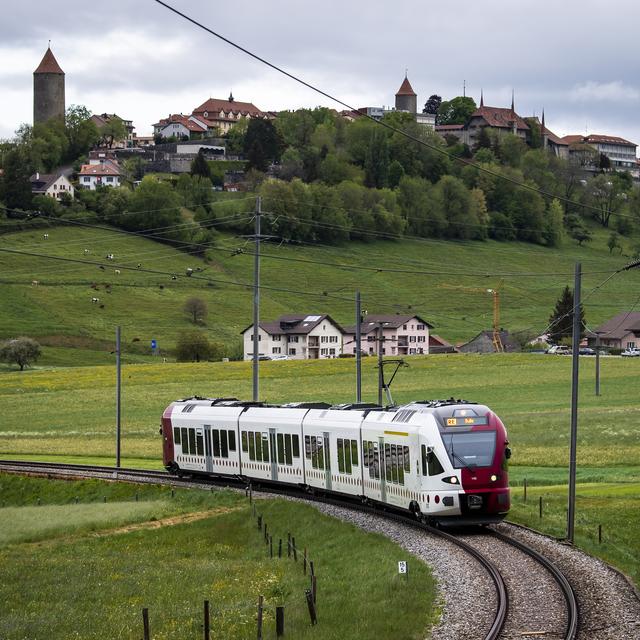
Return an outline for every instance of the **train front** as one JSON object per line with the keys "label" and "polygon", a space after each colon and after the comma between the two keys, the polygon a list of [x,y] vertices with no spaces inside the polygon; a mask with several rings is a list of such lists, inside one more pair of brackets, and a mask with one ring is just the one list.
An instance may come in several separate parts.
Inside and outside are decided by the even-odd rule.
{"label": "train front", "polygon": [[435,412],[441,437],[451,464],[458,473],[462,490],[459,495],[461,515],[459,521],[471,523],[486,523],[500,521],[505,517],[510,507],[510,494],[508,480],[508,460],[511,454],[508,444],[506,428],[498,416],[486,406],[468,403],[438,407]]}
{"label": "train front", "polygon": [[463,492],[460,496],[461,520],[471,523],[476,522],[481,523],[498,522],[506,516],[510,506],[508,460],[511,455],[505,426],[497,415],[484,405],[465,404],[436,410],[436,414],[440,414],[438,422],[441,437],[451,464],[460,474],[460,484]]}

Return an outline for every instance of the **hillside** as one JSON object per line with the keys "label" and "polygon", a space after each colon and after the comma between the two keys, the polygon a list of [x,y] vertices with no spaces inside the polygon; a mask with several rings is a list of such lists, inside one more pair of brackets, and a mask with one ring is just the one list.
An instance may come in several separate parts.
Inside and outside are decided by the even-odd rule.
{"label": "hillside", "polygon": [[[329,312],[339,323],[353,323],[355,289],[361,289],[363,309],[372,313],[417,312],[435,325],[434,332],[453,343],[469,339],[492,324],[492,297],[485,290],[501,284],[501,325],[513,331],[528,329],[542,332],[562,287],[572,285],[575,261],[583,264],[583,296],[587,322],[591,327],[636,303],[640,272],[619,274],[590,296],[586,295],[630,258],[608,253],[606,231],[594,228],[593,242],[581,247],[569,239],[559,250],[522,243],[405,239],[397,242],[347,243],[338,247],[263,244],[262,279],[262,318],[271,319],[288,312]],[[115,325],[122,325],[125,352],[144,361],[152,337],[162,349],[172,348],[179,333],[193,327],[182,308],[187,297],[198,296],[207,302],[209,313],[205,328],[210,338],[225,344],[231,352],[239,350],[239,332],[251,322],[252,291],[250,286],[253,276],[252,244],[245,239],[222,234],[206,262],[161,243],[113,231],[81,228],[55,227],[45,230],[25,231],[1,236],[0,248],[98,263],[85,264],[0,252],[0,308],[0,339],[28,334],[54,349],[46,350],[41,364],[96,363],[110,361]],[[195,270],[192,277],[186,277],[187,268]]]}

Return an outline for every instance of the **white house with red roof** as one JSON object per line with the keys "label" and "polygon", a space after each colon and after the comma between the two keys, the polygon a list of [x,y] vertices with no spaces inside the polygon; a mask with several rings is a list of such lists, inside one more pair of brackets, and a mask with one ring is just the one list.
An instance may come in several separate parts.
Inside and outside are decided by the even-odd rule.
{"label": "white house with red roof", "polygon": [[179,140],[201,138],[208,132],[208,125],[205,120],[194,116],[185,116],[181,114],[171,114],[166,119],[162,119],[153,125],[154,131],[154,135],[167,139],[173,137]]}
{"label": "white house with red roof", "polygon": [[118,187],[121,183],[121,173],[117,162],[106,159],[101,162],[94,164],[84,164],[78,174],[78,187],[86,189],[94,190],[99,186],[105,186]]}

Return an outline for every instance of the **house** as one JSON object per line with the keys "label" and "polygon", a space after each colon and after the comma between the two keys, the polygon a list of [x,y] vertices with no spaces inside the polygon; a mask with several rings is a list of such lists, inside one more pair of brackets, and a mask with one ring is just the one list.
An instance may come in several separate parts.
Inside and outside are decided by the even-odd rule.
{"label": "house", "polygon": [[117,162],[106,159],[96,164],[84,164],[78,174],[78,186],[87,189],[94,190],[99,186],[109,186],[116,187],[120,186],[121,174]]}
{"label": "house", "polygon": [[75,191],[73,186],[65,175],[61,174],[41,174],[37,172],[30,177],[32,195],[45,195],[59,200],[65,193],[74,199]]}
{"label": "house", "polygon": [[90,119],[95,123],[99,133],[112,120],[116,118],[121,120],[125,128],[126,133],[124,138],[117,140],[111,140],[109,143],[110,147],[123,148],[131,148],[135,146],[134,141],[135,137],[134,128],[132,121],[122,118],[116,114],[102,113],[104,114],[93,114]]}
{"label": "house", "polygon": [[[336,358],[342,354],[343,330],[329,315],[300,315],[296,314],[282,316],[277,321],[260,323],[258,336],[259,344],[259,355],[263,357],[286,356],[291,360]],[[243,336],[243,351],[245,360],[251,360],[253,356],[253,324],[241,332]]]}
{"label": "house", "polygon": [[[378,354],[379,343],[378,339],[378,330],[382,331],[383,344],[381,354],[389,356],[398,356],[422,354],[428,354],[430,349],[430,337],[429,330],[434,327],[418,315],[384,315],[368,314],[360,325],[361,339],[360,345],[361,353],[371,355]],[[356,325],[344,327],[344,353],[357,354],[356,335]]]}
{"label": "house", "polygon": [[455,353],[456,351],[455,347],[441,337],[435,334],[430,333],[429,338],[429,354],[444,353]]}
{"label": "house", "polygon": [[592,149],[591,157],[593,162],[597,163],[601,154],[608,158],[612,169],[618,171],[628,171],[637,177],[638,166],[636,156],[637,145],[623,138],[609,135],[595,134],[588,135],[569,135],[562,138],[570,147],[570,155],[584,155],[584,148]]}
{"label": "house", "polygon": [[89,151],[89,164],[100,164],[106,161],[112,161],[117,163],[117,155],[115,150],[109,149],[96,149]]}
{"label": "house", "polygon": [[238,122],[243,118],[260,118],[267,119],[272,116],[268,113],[262,111],[251,103],[239,102],[234,99],[232,93],[227,100],[216,99],[210,98],[192,111],[192,116],[206,123],[210,132],[215,134],[217,129],[218,135],[224,135]]}
{"label": "house", "polygon": [[[493,329],[481,332],[468,342],[457,346],[458,351],[464,353],[492,353],[496,352],[493,340]],[[521,351],[520,344],[511,336],[507,330],[501,329],[499,333],[501,342],[505,352],[517,352]]]}
{"label": "house", "polygon": [[208,132],[208,125],[206,121],[195,116],[185,116],[181,114],[173,114],[153,125],[154,131],[154,136],[166,139],[172,137],[179,140],[186,140],[202,138]]}
{"label": "house", "polygon": [[465,124],[463,129],[464,133],[462,141],[470,146],[474,145],[481,130],[487,128],[499,135],[512,134],[526,140],[529,134],[529,126],[524,119],[515,112],[513,96],[510,108],[493,107],[484,105],[483,95],[481,94],[480,106],[471,115]]}
{"label": "house", "polygon": [[640,312],[630,312],[622,312],[598,327],[592,332],[587,333],[588,346],[592,347],[596,346],[598,334],[600,337],[600,345],[604,347],[623,350],[631,347],[640,347]]}

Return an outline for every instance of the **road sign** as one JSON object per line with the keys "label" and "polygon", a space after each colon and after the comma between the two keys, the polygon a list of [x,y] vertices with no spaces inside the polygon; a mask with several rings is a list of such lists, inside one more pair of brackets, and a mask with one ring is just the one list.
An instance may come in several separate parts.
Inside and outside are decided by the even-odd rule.
{"label": "road sign", "polygon": [[151,348],[155,350],[157,347],[157,341],[154,339],[152,339],[151,342]]}
{"label": "road sign", "polygon": [[408,573],[408,569],[407,562],[405,561],[399,561],[398,564],[398,570],[399,574],[404,574]]}

